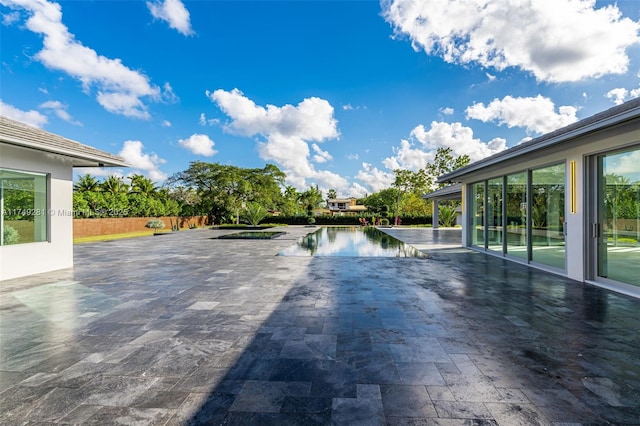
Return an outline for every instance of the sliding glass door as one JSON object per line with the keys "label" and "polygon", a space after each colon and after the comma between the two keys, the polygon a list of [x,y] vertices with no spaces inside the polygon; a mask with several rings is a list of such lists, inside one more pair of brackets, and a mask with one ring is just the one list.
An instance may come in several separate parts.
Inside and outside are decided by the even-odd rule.
{"label": "sliding glass door", "polygon": [[640,286],[640,147],[624,151],[597,156],[593,165],[597,170],[595,217],[590,230],[593,243],[592,259],[597,277],[633,285]]}
{"label": "sliding glass door", "polygon": [[494,251],[503,252],[503,197],[503,177],[496,178],[488,180],[487,187],[488,204],[487,209],[487,221],[488,239],[487,248]]}
{"label": "sliding glass door", "polygon": [[527,244],[528,237],[527,228],[527,171],[506,176],[506,227],[507,231],[506,238],[506,254],[520,258],[528,259]]}
{"label": "sliding glass door", "polygon": [[484,220],[485,210],[484,206],[485,202],[485,186],[483,181],[472,185],[472,200],[471,204],[472,208],[471,213],[471,218],[472,224],[470,228],[471,245],[478,246],[484,248],[485,242],[485,229]]}
{"label": "sliding glass door", "polygon": [[531,203],[531,233],[532,261],[543,264],[563,269],[565,268],[565,237],[564,230],[565,208],[565,164],[559,164],[553,166],[532,170],[531,175]]}

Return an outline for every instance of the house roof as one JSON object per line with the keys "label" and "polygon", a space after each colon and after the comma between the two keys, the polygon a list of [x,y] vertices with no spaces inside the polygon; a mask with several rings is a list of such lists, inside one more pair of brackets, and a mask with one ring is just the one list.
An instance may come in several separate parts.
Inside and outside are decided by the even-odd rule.
{"label": "house roof", "polygon": [[437,182],[456,182],[460,177],[505,161],[567,142],[588,134],[616,125],[622,124],[628,121],[640,118],[640,97],[632,100],[562,128],[525,142],[446,174],[438,177]]}
{"label": "house roof", "polygon": [[457,183],[445,187],[424,195],[421,197],[424,199],[449,200],[457,200],[461,199],[462,193],[462,184]]}
{"label": "house roof", "polygon": [[358,200],[354,197],[349,197],[351,198],[338,198],[328,199],[329,202],[333,202],[334,203],[338,202],[341,203],[351,202],[353,200]]}
{"label": "house roof", "polygon": [[42,130],[8,118],[0,115],[0,144],[6,144],[61,155],[71,158],[73,167],[95,167],[99,166],[114,167],[130,167],[123,158]]}

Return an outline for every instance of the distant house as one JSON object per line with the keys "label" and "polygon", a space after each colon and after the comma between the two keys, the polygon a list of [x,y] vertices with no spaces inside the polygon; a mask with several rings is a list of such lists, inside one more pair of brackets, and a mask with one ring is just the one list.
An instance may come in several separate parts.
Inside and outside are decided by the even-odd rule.
{"label": "distant house", "polygon": [[455,196],[456,190],[463,203],[463,245],[472,249],[560,274],[570,278],[640,297],[640,97],[456,170],[438,178],[439,182],[460,184],[427,196],[436,200]]}
{"label": "distant house", "polygon": [[71,267],[73,263],[73,167],[128,166],[122,158],[18,122],[0,115],[0,280],[8,279]]}
{"label": "distant house", "polygon": [[351,198],[342,198],[328,199],[327,202],[330,215],[343,214],[357,214],[365,212],[367,210],[366,206],[356,204],[357,199],[353,197]]}

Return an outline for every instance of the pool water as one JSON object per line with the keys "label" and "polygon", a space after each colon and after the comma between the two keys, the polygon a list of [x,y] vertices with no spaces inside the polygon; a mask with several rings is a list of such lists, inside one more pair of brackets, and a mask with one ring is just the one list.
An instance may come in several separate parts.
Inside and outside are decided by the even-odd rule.
{"label": "pool water", "polygon": [[299,239],[296,244],[280,252],[280,256],[323,256],[352,257],[427,257],[423,253],[393,237],[373,227],[324,227]]}

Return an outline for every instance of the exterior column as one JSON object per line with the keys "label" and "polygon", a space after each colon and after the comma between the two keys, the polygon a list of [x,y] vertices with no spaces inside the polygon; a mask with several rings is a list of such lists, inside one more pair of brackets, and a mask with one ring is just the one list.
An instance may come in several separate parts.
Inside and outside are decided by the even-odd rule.
{"label": "exterior column", "polygon": [[439,221],[438,215],[439,213],[439,203],[438,199],[433,199],[433,204],[432,223],[433,229],[438,229]]}

